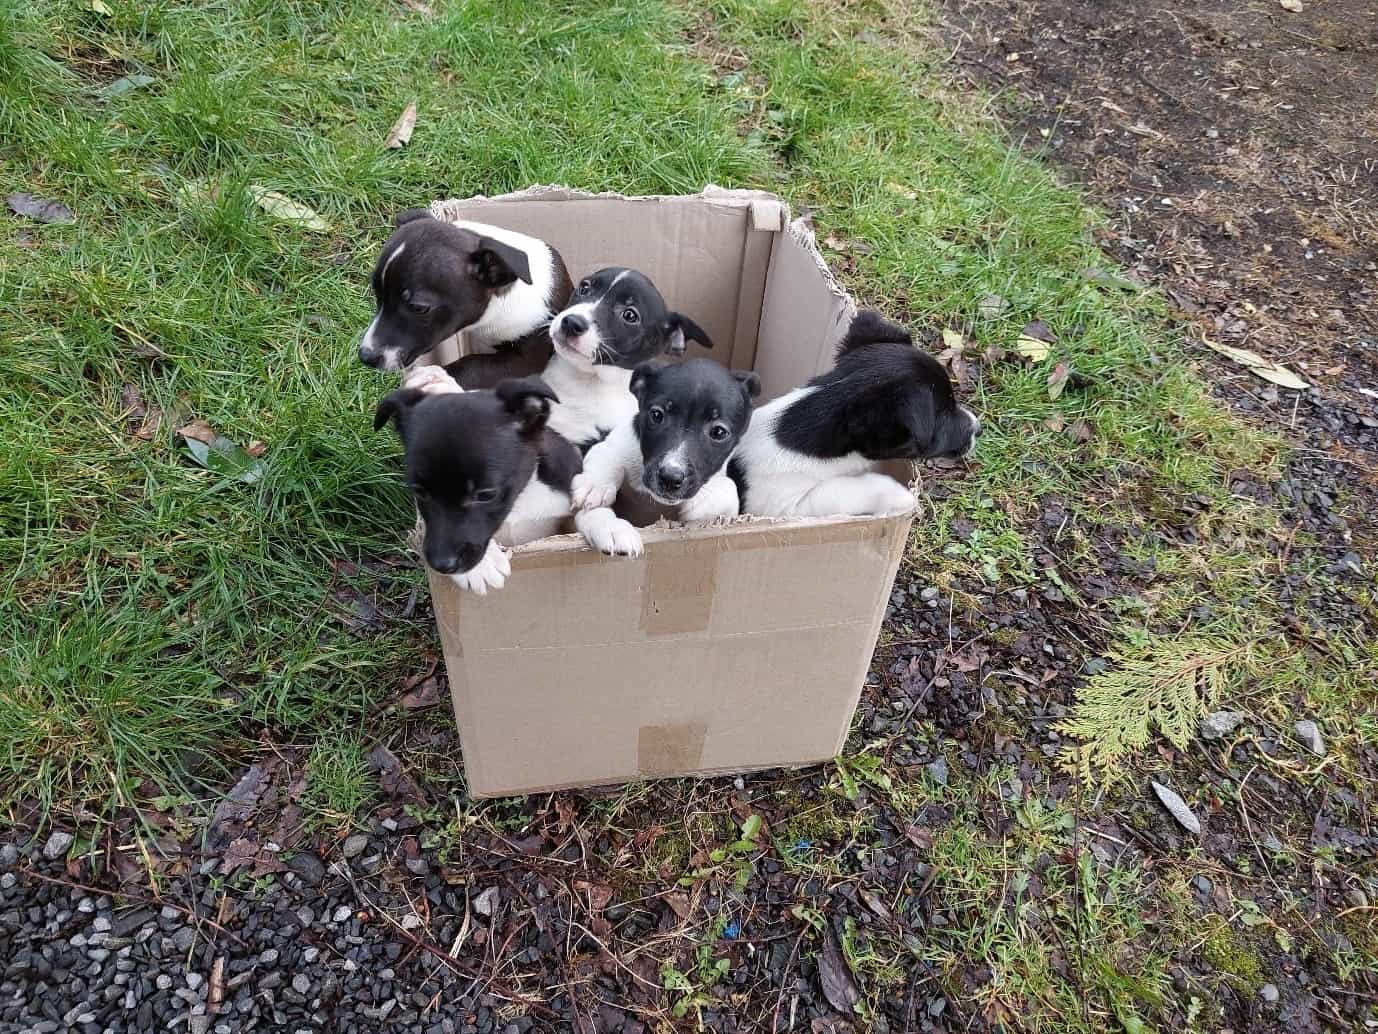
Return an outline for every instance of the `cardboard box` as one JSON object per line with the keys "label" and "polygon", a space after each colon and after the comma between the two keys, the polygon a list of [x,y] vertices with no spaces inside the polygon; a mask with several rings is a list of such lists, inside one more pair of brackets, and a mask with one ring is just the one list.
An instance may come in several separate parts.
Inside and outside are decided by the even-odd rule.
{"label": "cardboard box", "polygon": [[[470,790],[475,796],[498,796],[667,776],[736,772],[825,761],[838,753],[847,735],[914,514],[884,518],[766,519],[749,517],[696,528],[660,525],[644,529],[646,553],[637,559],[603,557],[574,535],[555,536],[516,548],[507,587],[484,598],[460,592],[447,577],[429,574]],[[481,220],[546,239],[563,254],[574,280],[604,265],[627,265],[649,274],[673,308],[686,312],[706,329],[718,347],[691,351],[761,375],[766,399],[790,390],[832,365],[833,351],[856,309],[831,276],[806,227],[790,223],[784,202],[764,192],[710,189],[693,197],[622,197],[543,187],[500,197],[435,203],[437,217]],[[461,340],[441,348],[442,362],[462,353]]]}

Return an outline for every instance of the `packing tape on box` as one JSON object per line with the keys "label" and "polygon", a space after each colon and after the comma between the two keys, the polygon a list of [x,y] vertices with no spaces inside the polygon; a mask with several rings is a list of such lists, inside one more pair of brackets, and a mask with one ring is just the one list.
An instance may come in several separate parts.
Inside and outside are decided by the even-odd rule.
{"label": "packing tape on box", "polygon": [[709,626],[716,587],[719,552],[716,542],[702,540],[697,542],[665,543],[648,550],[646,580],[642,591],[641,630],[651,636],[681,634],[702,631]]}
{"label": "packing tape on box", "polygon": [[692,772],[701,767],[707,725],[700,721],[680,724],[640,727],[638,732],[637,763],[639,774],[645,777],[655,777]]}

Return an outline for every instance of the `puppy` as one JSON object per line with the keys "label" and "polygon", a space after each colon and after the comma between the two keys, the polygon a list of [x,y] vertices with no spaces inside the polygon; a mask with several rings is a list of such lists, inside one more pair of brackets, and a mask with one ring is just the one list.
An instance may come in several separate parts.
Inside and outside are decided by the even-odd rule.
{"label": "puppy", "polygon": [[542,241],[502,228],[474,222],[449,222],[435,219],[424,209],[411,209],[398,214],[395,231],[383,247],[370,280],[378,308],[358,347],[361,362],[383,370],[403,369],[462,329],[476,351],[446,368],[464,388],[491,388],[501,379],[538,373],[551,357],[551,347],[546,329],[552,314],[573,288],[561,255]]}
{"label": "puppy", "polygon": [[706,333],[688,317],[668,309],[660,293],[645,275],[630,269],[615,267],[600,270],[580,282],[565,307],[549,324],[554,352],[542,375],[562,400],[552,413],[549,426],[584,451],[637,413],[637,401],[628,389],[634,368],[662,354],[683,355],[688,339],[713,347]]}
{"label": "puppy", "polygon": [[948,374],[934,358],[913,347],[909,333],[869,310],[857,314],[839,348],[835,368],[758,409],[727,469],[739,491],[743,513],[776,516],[883,515],[906,512],[915,504],[911,491],[874,468],[882,460],[969,456],[981,428],[973,412],[957,403]]}
{"label": "puppy", "polygon": [[[623,483],[665,505],[675,507],[680,521],[699,521],[739,514],[738,488],[722,471],[752,419],[751,399],[760,393],[760,379],[754,372],[731,372],[712,360],[698,359],[675,365],[643,364],[634,371],[629,387],[639,406],[635,416],[619,426],[586,453],[583,471],[572,480],[572,501],[577,510],[595,512],[612,506]],[[612,553],[605,542],[589,539],[591,546]],[[641,553],[639,532],[632,556]]]}
{"label": "puppy", "polygon": [[502,380],[494,390],[465,392],[436,367],[420,368],[407,384],[379,401],[374,420],[375,430],[392,420],[405,448],[406,476],[424,525],[423,556],[433,570],[451,576],[459,587],[481,595],[503,586],[510,573],[510,561],[500,542],[516,545],[554,533],[571,512],[569,485],[581,468],[581,456],[571,444],[546,426],[555,394],[539,377]]}

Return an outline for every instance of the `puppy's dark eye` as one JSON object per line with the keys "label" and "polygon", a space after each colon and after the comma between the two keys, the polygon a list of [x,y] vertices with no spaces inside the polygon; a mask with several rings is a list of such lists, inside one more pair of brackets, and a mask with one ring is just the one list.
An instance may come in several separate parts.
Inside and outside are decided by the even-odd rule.
{"label": "puppy's dark eye", "polygon": [[665,411],[659,407],[652,407],[648,412],[648,417],[651,423],[657,425],[662,423],[665,417]]}
{"label": "puppy's dark eye", "polygon": [[426,486],[413,483],[408,486],[416,498],[423,500],[429,498],[429,492]]}
{"label": "puppy's dark eye", "polygon": [[591,283],[587,280],[580,283],[577,294],[584,295],[588,294],[591,289]]}
{"label": "puppy's dark eye", "polygon": [[499,491],[495,488],[485,488],[475,492],[472,498],[476,502],[483,504],[491,503],[497,499]]}
{"label": "puppy's dark eye", "polygon": [[632,308],[623,309],[622,316],[623,321],[629,324],[639,324],[640,318],[638,311]]}
{"label": "puppy's dark eye", "polygon": [[710,426],[708,430],[709,437],[716,442],[720,442],[726,440],[729,436],[730,432],[728,427],[724,424],[718,423]]}
{"label": "puppy's dark eye", "polygon": [[408,300],[406,304],[409,311],[418,315],[423,315],[427,313],[431,310],[432,306],[424,303],[413,300]]}

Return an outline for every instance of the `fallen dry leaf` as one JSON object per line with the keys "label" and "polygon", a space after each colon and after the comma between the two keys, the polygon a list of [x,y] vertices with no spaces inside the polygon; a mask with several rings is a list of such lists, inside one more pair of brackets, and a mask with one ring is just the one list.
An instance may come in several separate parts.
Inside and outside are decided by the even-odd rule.
{"label": "fallen dry leaf", "polygon": [[1094,432],[1089,422],[1083,419],[1079,419],[1067,426],[1066,433],[1076,441],[1084,443],[1090,441],[1094,436]]}
{"label": "fallen dry leaf", "polygon": [[1279,0],[1279,4],[1283,9],[1292,13],[1302,13],[1305,8],[1301,0]]}
{"label": "fallen dry leaf", "polygon": [[888,181],[885,186],[887,191],[909,200],[913,200],[917,199],[917,193],[911,189],[901,184],[894,181]]}
{"label": "fallen dry leaf", "polygon": [[597,913],[606,908],[613,896],[613,891],[610,886],[581,879],[575,879],[573,885],[575,890],[587,896],[590,911]]}
{"label": "fallen dry leaf", "polygon": [[978,306],[979,313],[983,318],[990,319],[997,318],[1003,314],[1008,306],[1007,300],[998,294],[990,293],[981,300]]}
{"label": "fallen dry leaf", "polygon": [[665,896],[666,902],[674,913],[681,919],[687,919],[692,911],[692,907],[688,896],[682,892],[671,892]]}
{"label": "fallen dry leaf", "polygon": [[870,890],[864,888],[859,891],[859,895],[865,904],[880,918],[888,921],[893,917],[889,908],[879,896]]}
{"label": "fallen dry leaf", "polygon": [[208,445],[212,444],[219,435],[206,420],[196,419],[177,429],[177,433],[185,438],[202,442]]}
{"label": "fallen dry leaf", "polygon": [[1044,426],[1050,430],[1056,432],[1061,432],[1066,426],[1066,420],[1060,415],[1055,415],[1044,421]]}
{"label": "fallen dry leaf", "polygon": [[926,830],[916,825],[908,825],[904,830],[906,836],[915,846],[923,850],[931,849],[933,843],[933,839],[930,833]]}
{"label": "fallen dry leaf", "polygon": [[1020,335],[1034,338],[1049,344],[1055,343],[1059,339],[1044,320],[1032,320],[1023,329]]}
{"label": "fallen dry leaf", "polygon": [[260,208],[271,216],[282,221],[296,224],[305,229],[317,232],[330,232],[330,223],[313,209],[306,205],[296,201],[279,192],[257,185],[252,185],[248,188],[251,197]]}
{"label": "fallen dry leaf", "polygon": [[66,205],[25,192],[16,192],[8,195],[7,200],[8,206],[15,214],[29,218],[42,223],[67,223],[75,221],[74,213]]}
{"label": "fallen dry leaf", "polygon": [[1034,362],[1041,362],[1047,359],[1050,353],[1050,345],[1045,341],[1022,333],[1015,342],[1015,350],[1022,356]]}
{"label": "fallen dry leaf", "polygon": [[1055,401],[1061,396],[1067,384],[1071,371],[1070,365],[1065,361],[1059,361],[1049,374],[1047,382],[1049,399]]}
{"label": "fallen dry leaf", "polygon": [[408,104],[401,115],[393,126],[386,140],[385,146],[390,149],[400,149],[408,143],[413,133],[417,118],[417,106],[415,101]]}
{"label": "fallen dry leaf", "polygon": [[441,702],[440,681],[437,677],[433,676],[424,680],[416,687],[403,695],[400,702],[403,709],[410,711],[432,707]]}
{"label": "fallen dry leaf", "polygon": [[97,14],[108,17],[113,15],[113,11],[108,4],[101,0],[88,0],[87,9]]}
{"label": "fallen dry leaf", "polygon": [[942,341],[945,349],[951,349],[958,353],[963,350],[965,342],[962,334],[959,332],[950,328],[943,328],[942,332]]}
{"label": "fallen dry leaf", "polygon": [[1292,390],[1304,390],[1309,387],[1309,383],[1287,367],[1268,359],[1250,350],[1217,343],[1202,334],[1202,342],[1209,348],[1248,368],[1252,373],[1260,378],[1282,387]]}
{"label": "fallen dry leaf", "polygon": [[266,451],[267,446],[264,442],[257,440],[252,440],[245,450],[248,455],[253,458],[260,458]]}
{"label": "fallen dry leaf", "polygon": [[823,951],[819,958],[819,975],[822,992],[830,1005],[845,1016],[852,1016],[860,996],[857,986],[834,933],[829,929],[826,935]]}

